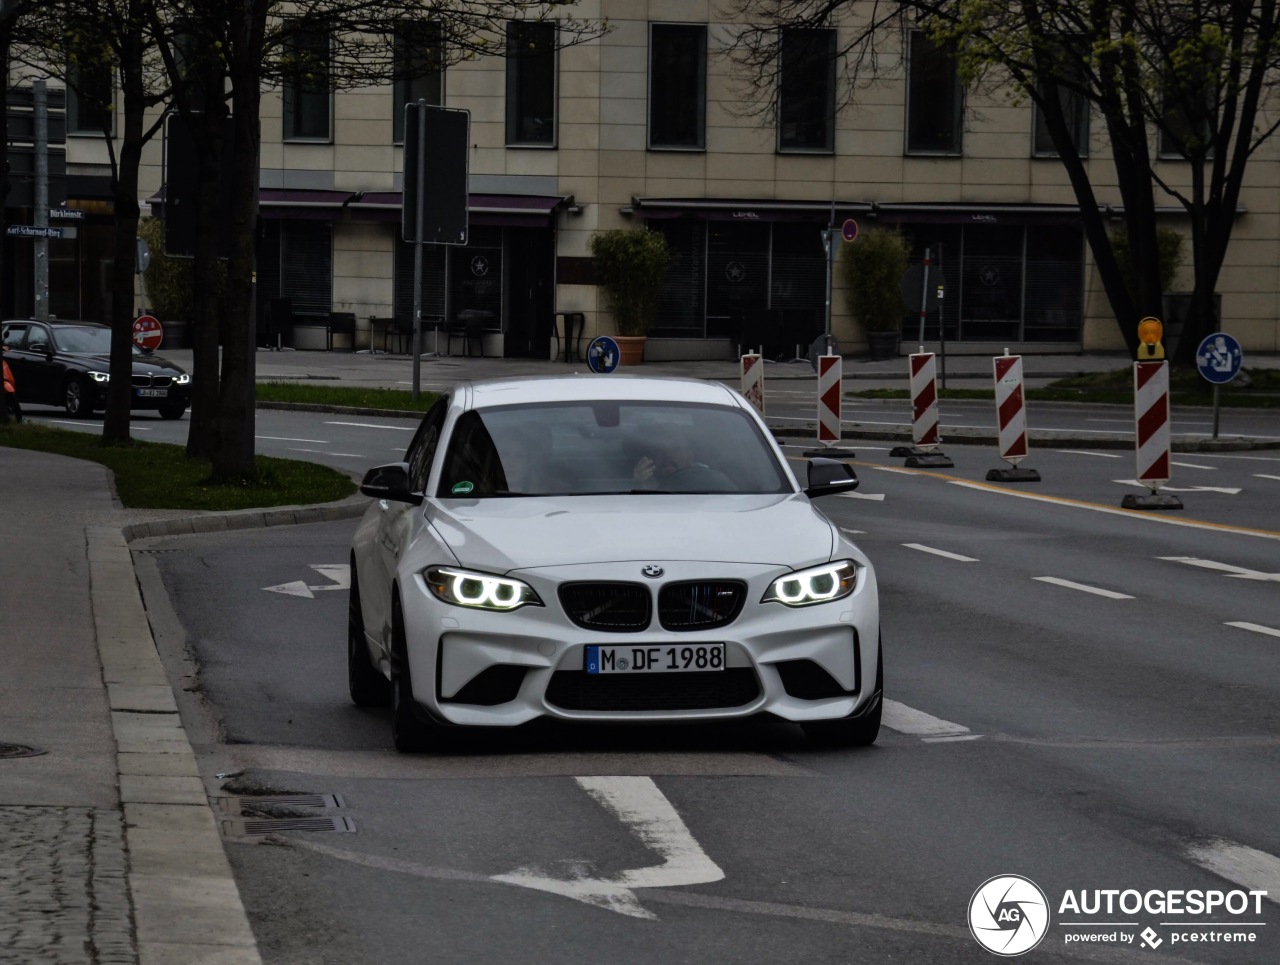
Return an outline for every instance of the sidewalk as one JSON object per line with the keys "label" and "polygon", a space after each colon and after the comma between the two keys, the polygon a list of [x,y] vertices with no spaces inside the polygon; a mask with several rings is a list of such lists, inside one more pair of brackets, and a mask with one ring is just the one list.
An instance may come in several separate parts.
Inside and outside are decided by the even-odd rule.
{"label": "sidewalk", "polygon": [[[0,585],[3,589],[0,623],[4,675],[0,677],[0,853],[0,963],[118,965],[260,965],[259,954],[224,851],[208,789],[202,781],[151,633],[127,542],[141,537],[352,518],[364,508],[359,497],[336,504],[223,514],[123,510],[115,499],[109,471],[99,465],[31,451],[0,448]],[[412,378],[412,358],[378,353],[258,351],[256,359],[259,380],[317,379],[341,384],[406,388]],[[452,357],[420,360],[422,387],[443,387],[466,378],[587,372],[581,363]],[[1128,359],[1118,355],[1024,356],[1028,386],[1073,374],[1124,367]],[[635,373],[739,381],[736,361],[645,363]],[[868,385],[907,386],[906,358],[882,362],[845,359],[844,377]],[[949,377],[973,384],[990,379],[990,356],[956,356],[948,360]],[[770,363],[765,379],[814,380],[809,363]],[[1280,356],[1248,360],[1252,366],[1280,367]],[[161,353],[189,368],[190,351]]]}

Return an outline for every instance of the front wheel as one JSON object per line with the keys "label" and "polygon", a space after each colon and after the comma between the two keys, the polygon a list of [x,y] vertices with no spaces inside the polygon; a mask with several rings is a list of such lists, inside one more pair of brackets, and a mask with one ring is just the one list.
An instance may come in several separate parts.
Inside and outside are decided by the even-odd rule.
{"label": "front wheel", "polygon": [[65,410],[69,417],[77,418],[91,415],[92,411],[91,395],[87,384],[82,377],[72,377],[65,383],[63,402]]}
{"label": "front wheel", "polygon": [[354,562],[351,567],[351,586],[349,592],[347,647],[348,681],[350,697],[357,706],[365,707],[386,706],[390,698],[390,683],[373,664],[364,637],[363,617]]}
{"label": "front wheel", "polygon": [[801,726],[806,736],[814,745],[830,747],[864,747],[873,745],[877,739],[881,724],[883,708],[883,665],[882,648],[878,643],[877,652],[877,669],[873,697],[875,705],[871,710],[854,717],[830,720],[806,721]]}
{"label": "front wheel", "polygon": [[401,753],[418,753],[429,750],[442,750],[447,748],[451,728],[426,718],[417,706],[413,696],[413,688],[407,652],[407,643],[402,611],[398,599],[393,602],[392,627],[393,654],[391,684],[392,737],[395,748]]}

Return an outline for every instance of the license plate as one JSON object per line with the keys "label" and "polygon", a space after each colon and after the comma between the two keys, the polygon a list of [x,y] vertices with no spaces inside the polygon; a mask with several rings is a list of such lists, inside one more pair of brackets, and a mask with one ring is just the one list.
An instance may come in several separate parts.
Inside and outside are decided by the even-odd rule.
{"label": "license plate", "polygon": [[143,398],[167,398],[168,390],[164,388],[141,388],[136,390],[137,396]]}
{"label": "license plate", "polygon": [[590,645],[585,648],[585,669],[588,674],[628,673],[691,672],[718,671],[725,669],[725,645],[721,643],[701,643],[669,646],[620,646]]}

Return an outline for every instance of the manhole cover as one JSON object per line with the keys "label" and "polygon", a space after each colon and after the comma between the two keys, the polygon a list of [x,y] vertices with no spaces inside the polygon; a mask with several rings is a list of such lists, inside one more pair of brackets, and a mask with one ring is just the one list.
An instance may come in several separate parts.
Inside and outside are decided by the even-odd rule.
{"label": "manhole cover", "polygon": [[317,808],[341,808],[345,806],[341,797],[333,794],[287,794],[283,795],[260,795],[221,797],[216,799],[221,810],[233,813],[240,813],[242,809],[275,805],[279,806]]}
{"label": "manhole cover", "polygon": [[347,817],[316,817],[309,818],[233,819],[221,819],[220,824],[224,836],[257,836],[290,831],[345,832],[355,832],[355,824]]}
{"label": "manhole cover", "polygon": [[42,749],[26,745],[7,743],[0,743],[0,759],[32,757],[42,755],[47,752]]}

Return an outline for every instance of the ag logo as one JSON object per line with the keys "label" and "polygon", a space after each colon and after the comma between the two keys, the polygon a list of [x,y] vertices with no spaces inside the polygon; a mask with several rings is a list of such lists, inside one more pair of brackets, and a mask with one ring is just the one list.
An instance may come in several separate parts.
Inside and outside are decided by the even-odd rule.
{"label": "ag logo", "polygon": [[980,945],[994,954],[1007,957],[1020,955],[1036,947],[1047,933],[1049,922],[1048,902],[1043,892],[1029,879],[1016,875],[1000,875],[987,880],[975,892],[969,904],[968,919],[971,932]]}

